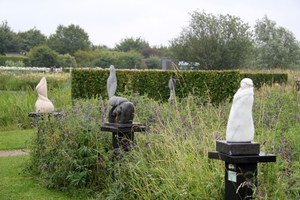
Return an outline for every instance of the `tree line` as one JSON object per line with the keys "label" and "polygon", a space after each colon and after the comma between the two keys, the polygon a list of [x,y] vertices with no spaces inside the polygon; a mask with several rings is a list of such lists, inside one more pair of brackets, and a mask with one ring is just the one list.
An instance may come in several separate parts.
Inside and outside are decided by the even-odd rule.
{"label": "tree line", "polygon": [[105,68],[113,64],[118,68],[142,68],[155,69],[161,67],[160,60],[161,57],[169,57],[175,64],[179,65],[184,62],[195,69],[219,70],[226,69],[257,68],[263,69],[280,68],[286,69],[300,67],[300,43],[296,39],[292,32],[278,25],[266,16],[256,22],[255,26],[252,28],[238,17],[230,15],[215,15],[201,11],[196,10],[190,13],[190,20],[188,26],[183,27],[178,37],[169,39],[169,46],[152,46],[144,39],[140,37],[128,37],[123,39],[112,48],[102,45],[93,45],[89,39],[89,35],[82,28],[77,25],[72,24],[68,26],[58,25],[55,33],[47,37],[34,27],[28,31],[15,33],[9,26],[7,21],[3,22],[0,28],[0,54],[4,55],[7,52],[22,52],[28,58],[30,65],[49,67],[53,66],[64,67],[101,67]]}

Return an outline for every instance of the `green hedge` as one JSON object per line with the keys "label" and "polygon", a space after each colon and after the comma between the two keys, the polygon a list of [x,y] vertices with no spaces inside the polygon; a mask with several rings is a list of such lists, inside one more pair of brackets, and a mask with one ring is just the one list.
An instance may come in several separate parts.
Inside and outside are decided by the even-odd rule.
{"label": "green hedge", "polygon": [[5,62],[8,60],[10,60],[14,62],[21,61],[26,65],[24,66],[29,66],[29,59],[27,57],[21,56],[14,57],[0,56],[0,66],[5,66]]}
{"label": "green hedge", "polygon": [[[21,75],[17,76],[9,73],[0,73],[0,90],[20,91],[35,90],[36,87],[40,80],[44,75],[42,74],[33,76],[29,75]],[[63,78],[59,79],[55,77],[46,77],[47,81],[47,86],[48,90],[51,90],[55,88],[59,88],[68,83],[68,79]]]}
{"label": "green hedge", "polygon": [[[166,70],[123,70],[117,69],[116,71],[118,84],[117,88],[116,95],[125,94],[127,91],[138,92],[142,95],[146,94],[151,98],[157,100],[165,101],[169,98],[170,92],[168,84],[171,74],[176,80],[176,96],[180,98],[186,97],[189,94],[195,95],[203,99],[203,102],[211,102],[217,104],[229,98],[231,99],[239,87],[240,80],[247,77],[252,79],[257,89],[258,89],[264,84],[272,85],[274,83],[282,84],[287,82],[288,74],[252,73],[244,73],[240,74],[239,71],[209,71],[207,70],[203,71],[199,70],[195,71],[187,70],[178,71]],[[109,69],[76,69],[72,71],[72,99],[83,98],[88,98],[98,96],[105,98],[107,98],[107,79],[109,75]]]}
{"label": "green hedge", "polygon": [[285,84],[286,83],[288,79],[288,75],[287,74],[279,73],[273,74],[275,73],[241,73],[241,79],[244,78],[251,78],[253,81],[255,88],[258,89],[264,84],[271,85],[275,83],[281,84]]}
{"label": "green hedge", "polygon": [[[231,98],[239,86],[239,82],[240,76],[239,71],[190,71],[186,70],[182,71],[162,70],[116,70],[118,84],[117,88],[116,95],[127,91],[138,92],[142,95],[146,94],[151,98],[158,100],[165,101],[169,98],[170,92],[168,84],[171,74],[176,80],[176,96],[180,98],[186,97],[188,94],[192,94],[202,98],[206,102],[218,103],[228,98]],[[107,98],[107,79],[109,75],[109,70],[105,69],[96,70],[94,69],[76,69],[72,71],[72,99],[81,98],[87,98],[99,96]]]}

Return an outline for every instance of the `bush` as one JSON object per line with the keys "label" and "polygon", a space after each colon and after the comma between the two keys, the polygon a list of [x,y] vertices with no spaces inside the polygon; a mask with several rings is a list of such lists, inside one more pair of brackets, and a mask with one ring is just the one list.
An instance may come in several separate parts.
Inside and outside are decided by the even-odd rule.
{"label": "bush", "polygon": [[58,63],[58,53],[56,52],[46,45],[41,45],[43,46],[38,46],[33,48],[27,55],[31,65],[38,67],[49,67],[56,66]]}

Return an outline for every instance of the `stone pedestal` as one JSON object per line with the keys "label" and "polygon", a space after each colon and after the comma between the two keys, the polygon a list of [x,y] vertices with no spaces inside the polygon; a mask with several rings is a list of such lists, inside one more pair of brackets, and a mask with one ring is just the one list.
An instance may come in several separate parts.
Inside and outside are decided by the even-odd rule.
{"label": "stone pedestal", "polygon": [[134,140],[134,133],[137,132],[141,132],[145,131],[145,126],[143,126],[139,123],[137,122],[130,124],[124,124],[110,123],[108,122],[101,126],[101,131],[105,131],[113,133],[112,134],[112,144],[114,149],[116,150],[120,148],[121,146],[124,151],[129,151],[131,148],[132,144]]}
{"label": "stone pedestal", "polygon": [[231,143],[224,141],[220,140],[216,142],[216,151],[208,152],[208,158],[221,160],[225,162],[225,200],[229,200],[252,199],[253,193],[253,184],[257,187],[257,162],[276,162],[276,156],[273,154],[268,154],[260,151],[260,147],[259,143],[254,142],[242,143]]}

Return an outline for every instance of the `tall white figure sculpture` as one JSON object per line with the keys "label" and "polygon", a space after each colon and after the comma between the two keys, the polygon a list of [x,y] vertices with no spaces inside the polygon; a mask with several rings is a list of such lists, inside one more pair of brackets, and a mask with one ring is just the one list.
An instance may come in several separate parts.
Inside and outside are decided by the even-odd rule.
{"label": "tall white figure sculpture", "polygon": [[245,78],[241,81],[239,90],[235,94],[233,99],[233,103],[231,108],[226,132],[226,142],[251,142],[254,138],[254,127],[252,114],[252,110],[254,98],[254,91],[253,84],[252,80],[248,78]]}
{"label": "tall white figure sculpture", "polygon": [[110,65],[110,72],[109,76],[107,80],[107,88],[108,96],[109,98],[113,97],[116,91],[117,85],[117,80],[114,66],[112,65]]}
{"label": "tall white figure sculpture", "polygon": [[35,104],[35,109],[37,113],[49,113],[54,111],[54,106],[52,102],[48,99],[47,94],[47,84],[46,79],[44,76],[40,81],[38,85],[36,86],[36,90],[38,94],[38,98]]}

